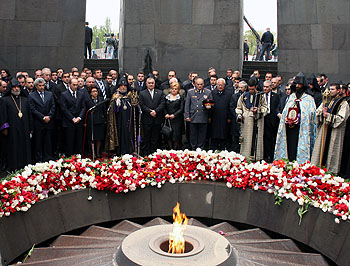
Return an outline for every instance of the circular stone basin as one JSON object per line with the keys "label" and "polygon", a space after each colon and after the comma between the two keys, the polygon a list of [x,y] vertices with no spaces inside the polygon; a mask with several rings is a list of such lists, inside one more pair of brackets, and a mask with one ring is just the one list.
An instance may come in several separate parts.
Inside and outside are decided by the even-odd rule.
{"label": "circular stone basin", "polygon": [[236,265],[236,255],[234,250],[226,238],[217,233],[205,228],[194,226],[187,226],[184,232],[185,244],[185,253],[181,254],[176,254],[168,253],[169,234],[172,230],[173,225],[158,225],[145,228],[132,233],[124,239],[116,254],[116,263],[123,266],[134,265],[154,266],[159,265],[217,265]]}

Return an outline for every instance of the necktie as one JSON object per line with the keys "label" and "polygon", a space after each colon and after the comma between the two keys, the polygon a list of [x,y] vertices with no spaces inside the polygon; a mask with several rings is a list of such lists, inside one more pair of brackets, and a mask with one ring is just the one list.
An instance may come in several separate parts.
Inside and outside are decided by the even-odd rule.
{"label": "necktie", "polygon": [[44,101],[44,93],[42,92],[40,92],[40,96],[41,96],[43,103]]}
{"label": "necktie", "polygon": [[270,94],[266,93],[266,102],[268,106],[269,104],[269,95]]}
{"label": "necktie", "polygon": [[100,86],[102,93],[104,99],[106,99],[106,94],[104,85],[102,81],[100,81]]}
{"label": "necktie", "polygon": [[75,99],[76,99],[76,92],[74,90],[72,94]]}

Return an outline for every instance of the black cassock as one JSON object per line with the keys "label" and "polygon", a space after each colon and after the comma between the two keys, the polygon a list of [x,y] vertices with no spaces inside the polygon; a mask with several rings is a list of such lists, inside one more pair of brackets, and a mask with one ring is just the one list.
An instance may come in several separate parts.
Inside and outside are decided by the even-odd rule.
{"label": "black cassock", "polygon": [[135,131],[137,128],[137,122],[136,115],[137,109],[131,105],[130,99],[125,96],[120,99],[120,106],[116,106],[116,100],[114,103],[114,109],[116,117],[119,145],[118,150],[118,154],[133,154],[135,151],[135,135],[138,135]]}
{"label": "black cassock", "polygon": [[232,119],[232,115],[230,111],[230,103],[232,95],[232,90],[225,89],[224,91],[220,92],[216,89],[212,92],[213,100],[215,101],[211,117],[212,117],[211,128],[211,135],[212,139],[220,139],[225,140],[229,137],[230,129],[227,119]]}
{"label": "black cassock", "polygon": [[[30,140],[31,120],[31,114],[29,108],[29,104],[27,98],[21,95],[19,96],[13,96],[9,93],[7,96],[0,98],[3,103],[3,110],[0,127],[3,131],[6,127],[8,131],[7,140],[7,162],[9,170],[13,170],[22,168],[31,162],[31,144]],[[17,107],[19,108],[22,114],[21,119],[19,116],[19,111]]]}

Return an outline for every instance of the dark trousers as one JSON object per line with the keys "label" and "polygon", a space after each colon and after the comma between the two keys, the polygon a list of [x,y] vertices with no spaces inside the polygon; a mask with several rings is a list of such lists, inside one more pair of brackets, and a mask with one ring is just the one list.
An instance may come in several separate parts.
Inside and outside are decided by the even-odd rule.
{"label": "dark trousers", "polygon": [[65,151],[64,148],[65,144],[64,139],[64,131],[62,125],[62,120],[60,119],[55,119],[54,122],[54,128],[52,141],[53,143],[53,150],[55,155],[59,155],[59,153],[63,153]]}
{"label": "dark trousers", "polygon": [[52,152],[52,129],[42,128],[35,128],[33,133],[34,141],[34,153],[36,161],[41,162],[48,161],[53,159]]}
{"label": "dark trousers", "polygon": [[80,123],[76,125],[64,128],[65,136],[65,148],[66,154],[64,154],[68,157],[74,154],[81,154],[82,152],[83,132],[83,123],[81,120]]}
{"label": "dark trousers", "polygon": [[240,140],[239,142],[240,136],[233,136],[232,149],[234,152],[239,153],[240,151]]}
{"label": "dark trousers", "polygon": [[263,59],[263,57],[265,53],[265,51],[267,51],[267,55],[265,57],[265,61],[268,61],[270,57],[271,43],[264,43],[262,47],[262,48],[259,60],[262,61]]}
{"label": "dark trousers", "polygon": [[156,151],[159,141],[161,126],[160,124],[144,124],[142,125],[143,129],[143,133],[142,148],[141,154],[144,155],[148,155]]}
{"label": "dark trousers", "polygon": [[7,146],[8,140],[7,136],[3,135],[1,131],[0,134],[0,166],[0,170],[4,170],[6,168],[7,164]]}
{"label": "dark trousers", "polygon": [[269,163],[270,163],[273,161],[274,155],[274,151],[276,139],[272,134],[265,134],[264,132],[264,139],[263,146],[264,160]]}
{"label": "dark trousers", "polygon": [[273,161],[274,157],[274,152],[276,141],[278,126],[277,122],[274,121],[271,115],[272,114],[267,114],[264,119],[264,124],[263,145],[263,149],[264,157],[263,157],[266,162],[270,163]]}
{"label": "dark trousers", "polygon": [[[86,58],[87,58],[91,59],[92,55],[91,50],[91,43],[85,43],[84,56]],[[87,57],[87,52],[89,53],[89,57]]]}
{"label": "dark trousers", "polygon": [[194,150],[198,148],[203,149],[205,145],[207,129],[207,123],[191,123],[190,126],[190,140],[191,148]]}
{"label": "dark trousers", "polygon": [[228,139],[218,139],[212,138],[211,141],[211,149],[213,150],[217,150],[221,151],[224,150],[228,150],[228,143],[229,145]]}
{"label": "dark trousers", "polygon": [[248,52],[244,51],[244,60],[247,61],[248,61]]}
{"label": "dark trousers", "polygon": [[299,135],[300,125],[295,126],[292,128],[290,128],[287,124],[286,127],[286,131],[287,143],[288,159],[289,161],[293,161],[296,160],[297,154],[298,143]]}
{"label": "dark trousers", "polygon": [[186,130],[185,134],[186,132],[186,136],[187,146],[184,148],[189,148],[189,149],[191,148],[190,139],[190,125],[191,123],[186,121],[186,126],[185,124],[186,128]]}

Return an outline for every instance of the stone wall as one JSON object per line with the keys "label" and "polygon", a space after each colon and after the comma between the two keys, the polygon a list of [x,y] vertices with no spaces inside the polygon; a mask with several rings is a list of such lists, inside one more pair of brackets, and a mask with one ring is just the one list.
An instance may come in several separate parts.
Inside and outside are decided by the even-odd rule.
{"label": "stone wall", "polygon": [[278,68],[280,73],[286,78],[291,77],[301,70],[305,73],[326,73],[331,81],[350,81],[349,73],[350,65],[350,0],[278,0],[278,19],[279,57]]}
{"label": "stone wall", "polygon": [[160,69],[161,79],[166,79],[168,70],[175,69],[178,77],[183,80],[187,79],[187,73],[194,70],[198,71],[202,76],[206,77],[209,66],[215,67],[219,75],[224,75],[227,68],[241,69],[242,61],[242,0],[138,0],[121,0],[120,57],[120,66],[123,70],[134,74],[143,68],[145,55],[149,49],[151,55],[154,69]]}
{"label": "stone wall", "polygon": [[0,39],[0,68],[9,68],[13,76],[15,71],[26,70],[32,74],[36,68],[49,67],[54,69],[61,67],[68,70],[73,66],[82,67],[83,63],[83,58],[84,40],[85,34],[84,27],[86,8],[86,0],[47,0],[43,1],[37,0],[0,0]]}

